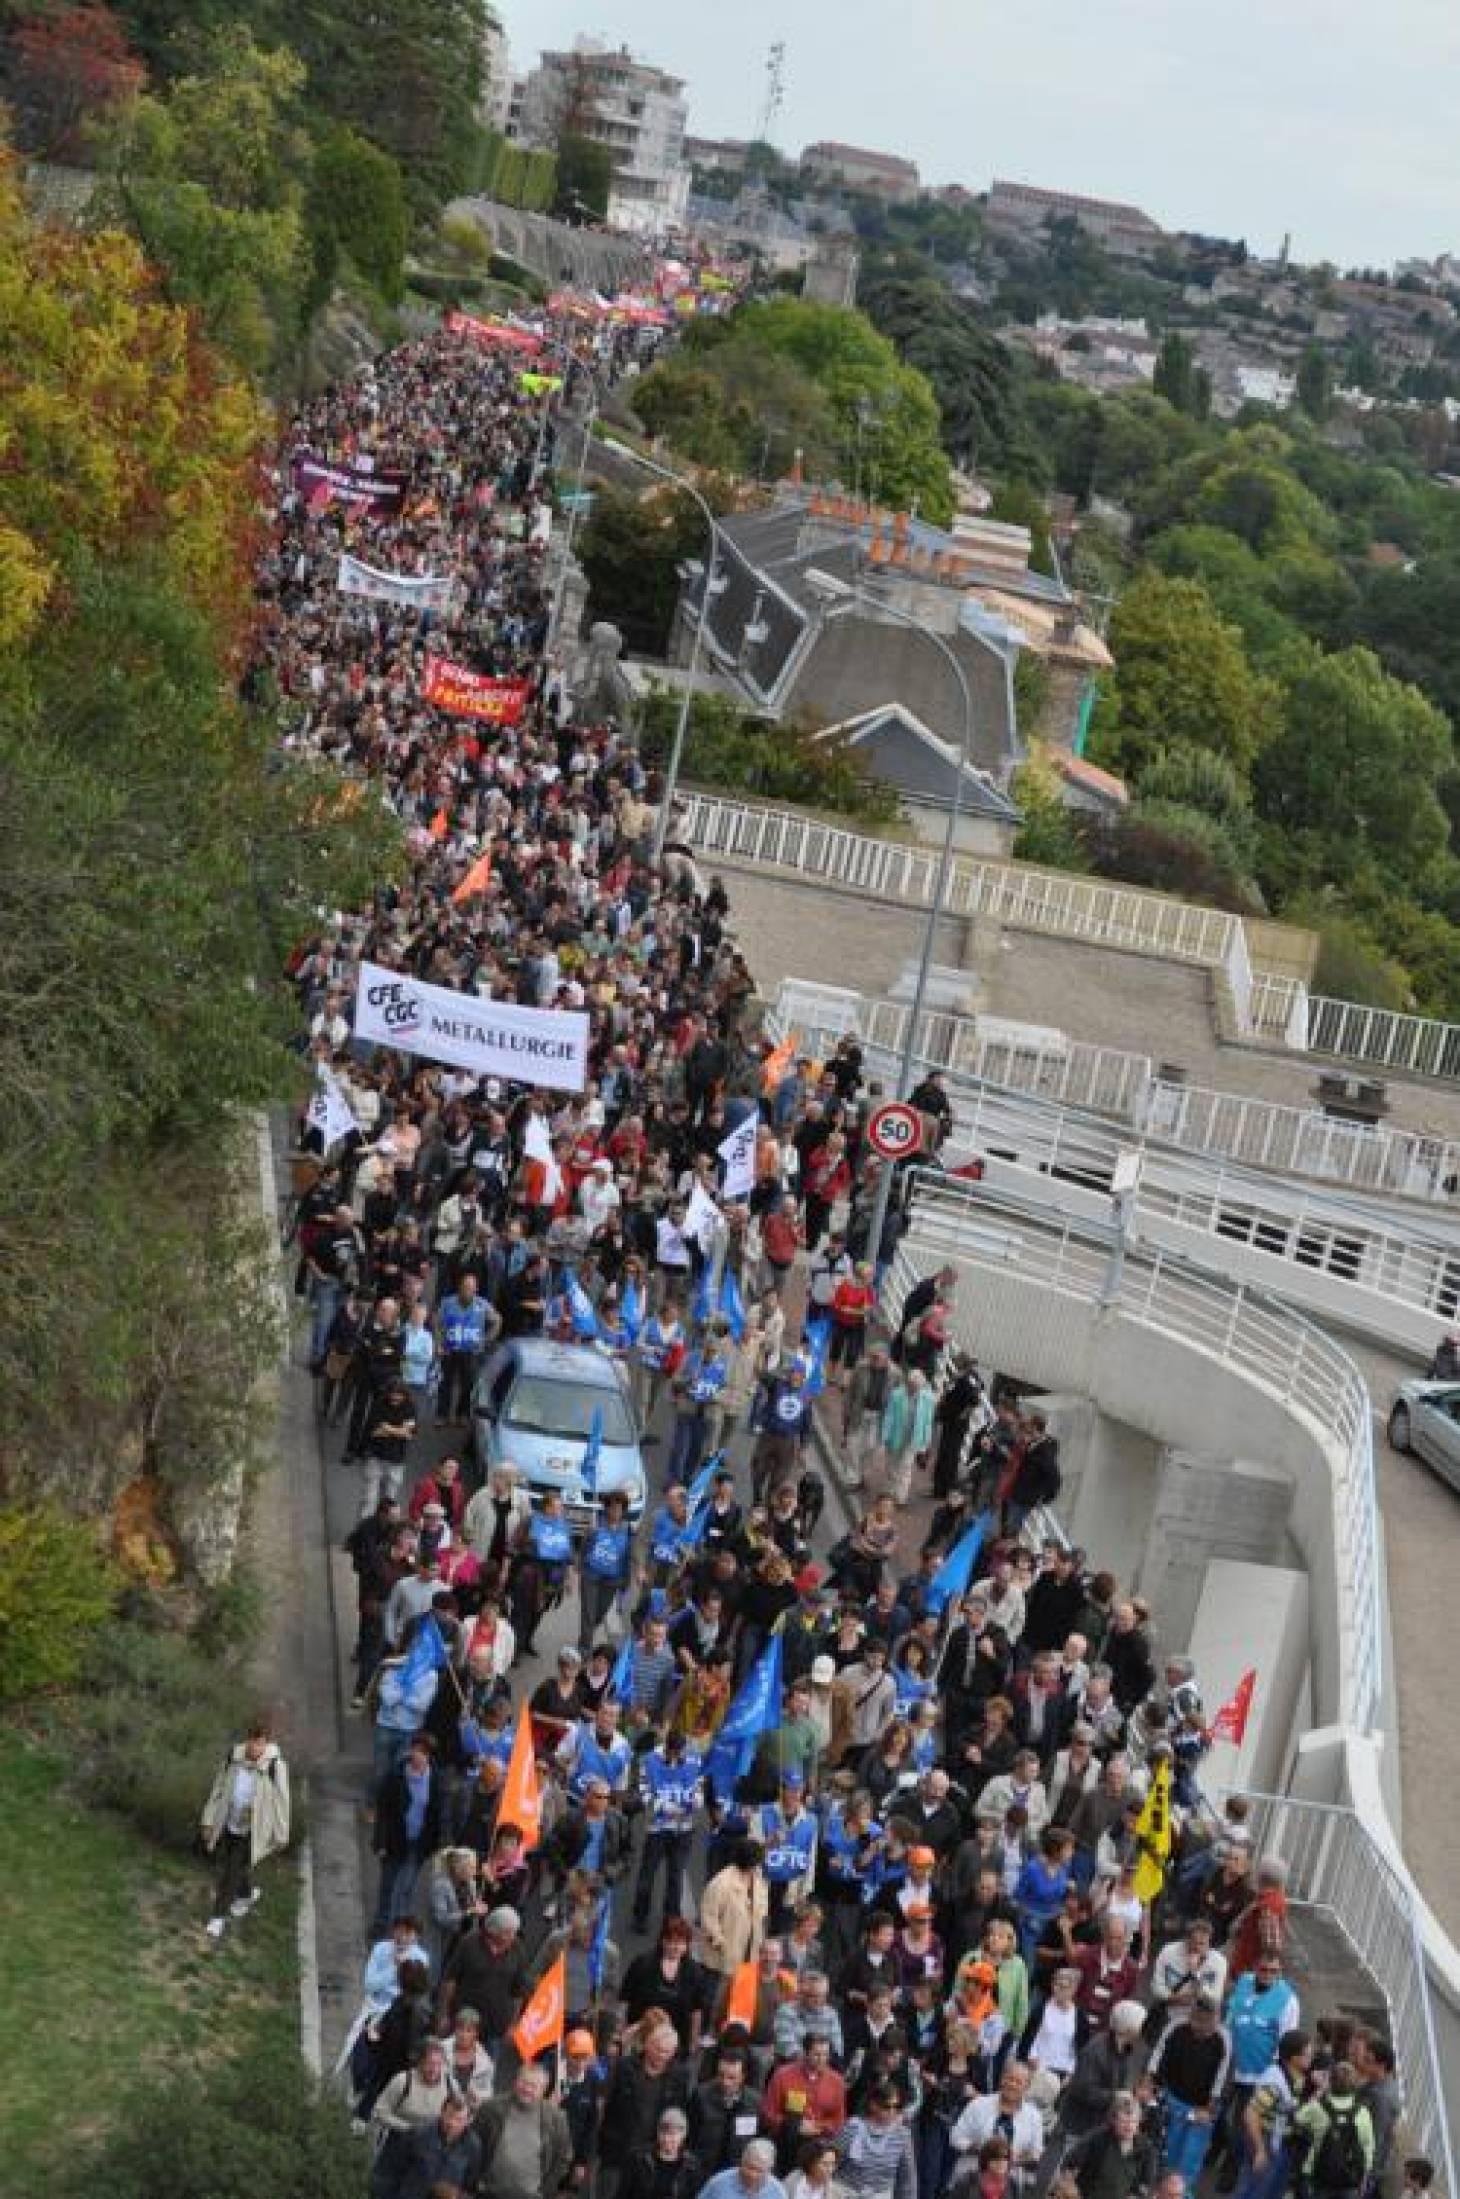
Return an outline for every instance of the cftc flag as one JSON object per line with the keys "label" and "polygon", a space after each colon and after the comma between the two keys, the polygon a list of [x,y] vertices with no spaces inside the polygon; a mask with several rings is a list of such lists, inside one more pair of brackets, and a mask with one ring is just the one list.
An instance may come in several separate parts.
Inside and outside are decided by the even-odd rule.
{"label": "cftc flag", "polygon": [[360,1128],[335,1074],[323,1067],[320,1072],[316,1090],[309,1104],[306,1119],[309,1127],[319,1133],[326,1150]]}
{"label": "cftc flag", "polygon": [[718,1155],[723,1165],[723,1197],[732,1203],[749,1199],[754,1186],[756,1141],[759,1121],[758,1111],[753,1110],[717,1147]]}
{"label": "cftc flag", "polygon": [[782,1637],[776,1633],[761,1654],[731,1704],[706,1757],[706,1773],[720,1797],[727,1798],[750,1767],[758,1741],[763,1733],[774,1730],[781,1723],[782,1662],[783,1652]]}
{"label": "cftc flag", "polygon": [[1148,1905],[1158,1897],[1164,1884],[1167,1863],[1172,1847],[1171,1794],[1172,1770],[1169,1762],[1163,1761],[1156,1768],[1136,1829],[1139,1853],[1133,1879],[1133,1890],[1141,1902]]}

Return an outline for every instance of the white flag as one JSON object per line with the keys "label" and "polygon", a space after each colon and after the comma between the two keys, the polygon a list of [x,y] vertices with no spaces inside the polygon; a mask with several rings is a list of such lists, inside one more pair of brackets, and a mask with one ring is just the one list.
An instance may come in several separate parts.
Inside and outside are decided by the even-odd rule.
{"label": "white flag", "polygon": [[691,1193],[683,1229],[684,1235],[693,1239],[698,1243],[703,1254],[708,1255],[722,1226],[720,1209],[697,1180]]}
{"label": "white flag", "polygon": [[327,1069],[322,1069],[307,1111],[306,1119],[309,1127],[319,1132],[326,1150],[360,1127],[335,1074]]}
{"label": "white flag", "polygon": [[545,1118],[535,1113],[529,1113],[524,1134],[524,1152],[527,1158],[539,1161],[544,1166],[543,1206],[554,1206],[562,1190],[562,1176],[554,1155],[550,1133]]}
{"label": "white flag", "polygon": [[723,1193],[727,1201],[734,1202],[749,1199],[754,1186],[756,1141],[759,1121],[758,1110],[753,1111],[725,1137],[717,1149],[724,1168]]}

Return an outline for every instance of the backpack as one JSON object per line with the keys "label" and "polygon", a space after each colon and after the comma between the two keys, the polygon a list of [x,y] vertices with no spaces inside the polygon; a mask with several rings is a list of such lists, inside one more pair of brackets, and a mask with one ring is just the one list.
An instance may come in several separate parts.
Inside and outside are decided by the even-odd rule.
{"label": "backpack", "polygon": [[1368,2173],[1362,2144],[1357,2125],[1358,2106],[1356,2102],[1345,2111],[1330,2104],[1326,2110],[1326,2125],[1314,2153],[1307,2181],[1313,2192],[1356,2192],[1364,2185]]}

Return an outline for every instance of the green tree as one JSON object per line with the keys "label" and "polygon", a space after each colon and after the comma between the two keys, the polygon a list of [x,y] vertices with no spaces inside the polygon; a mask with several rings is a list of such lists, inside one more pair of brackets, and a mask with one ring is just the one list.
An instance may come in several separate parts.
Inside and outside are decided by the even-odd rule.
{"label": "green tree", "polygon": [[1189,339],[1173,329],[1164,336],[1157,358],[1152,383],[1155,394],[1166,399],[1178,412],[1192,414],[1195,410],[1195,378],[1197,370],[1194,351]]}
{"label": "green tree", "polygon": [[[696,502],[680,492],[663,488],[638,497],[609,487],[597,493],[591,515],[578,536],[579,556],[588,579],[593,616],[611,621],[620,628],[630,653],[659,657],[664,654],[679,592],[679,566],[688,559],[704,560],[708,554],[705,523]],[[712,508],[723,508],[724,496],[711,481],[705,489]]]}
{"label": "green tree", "polygon": [[1330,362],[1320,347],[1311,344],[1305,349],[1299,364],[1296,380],[1297,401],[1303,412],[1316,423],[1328,419],[1332,406],[1333,382]]}
{"label": "green tree", "polygon": [[1452,755],[1449,731],[1442,714],[1417,689],[1391,677],[1371,650],[1355,647],[1327,656],[1313,650],[1307,667],[1287,685],[1282,726],[1257,762],[1255,785],[1260,813],[1323,878],[1342,879],[1366,856],[1399,882],[1443,852],[1449,839],[1447,821],[1435,788]]}
{"label": "green tree", "polygon": [[341,254],[388,302],[396,302],[402,294],[404,257],[409,233],[409,215],[401,173],[393,158],[349,129],[334,126],[323,135],[315,153],[309,183],[306,211],[320,293],[327,295]]}
{"label": "green tree", "polygon": [[1204,589],[1197,582],[1149,573],[1139,576],[1117,603],[1108,637],[1117,664],[1103,718],[1102,758],[1129,777],[1159,750],[1179,750],[1188,745],[1213,750],[1244,775],[1272,732],[1276,713],[1274,689],[1251,669],[1239,630],[1221,617]]}
{"label": "green tree", "polygon": [[601,220],[606,217],[614,172],[613,154],[608,146],[583,133],[570,131],[560,134],[555,147],[556,169],[554,212],[558,218],[577,222],[588,216]]}
{"label": "green tree", "polygon": [[210,335],[252,372],[265,376],[289,359],[300,332],[310,268],[305,243],[304,202],[312,148],[296,114],[305,71],[295,56],[260,46],[246,29],[236,26],[217,35],[208,51],[206,73],[179,78],[165,95],[139,100],[120,147],[119,182],[127,212],[148,254],[164,272],[171,296],[199,308]]}

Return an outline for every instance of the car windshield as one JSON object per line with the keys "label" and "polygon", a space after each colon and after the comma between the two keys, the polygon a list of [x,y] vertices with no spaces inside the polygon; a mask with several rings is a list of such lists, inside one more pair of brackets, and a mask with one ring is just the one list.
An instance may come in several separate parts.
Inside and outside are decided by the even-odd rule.
{"label": "car windshield", "polygon": [[548,1437],[587,1440],[596,1408],[602,1410],[604,1444],[612,1446],[630,1446],[636,1438],[623,1400],[617,1390],[527,1374],[519,1378],[509,1400],[506,1417],[512,1426],[528,1433]]}

